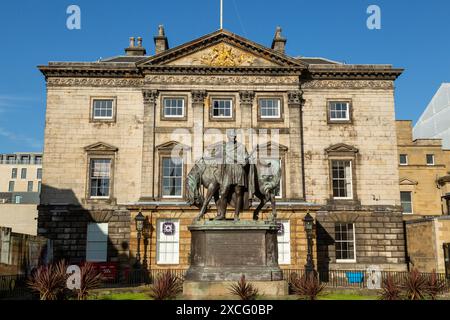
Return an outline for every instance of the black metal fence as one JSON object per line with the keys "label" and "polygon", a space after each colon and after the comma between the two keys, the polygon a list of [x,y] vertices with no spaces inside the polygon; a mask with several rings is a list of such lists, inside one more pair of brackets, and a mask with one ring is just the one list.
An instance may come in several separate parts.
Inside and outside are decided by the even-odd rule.
{"label": "black metal fence", "polygon": [[[395,282],[402,284],[409,275],[409,272],[380,271],[374,274],[365,270],[320,270],[317,273],[321,282],[327,285],[328,288],[357,289],[368,289],[372,281],[377,282],[380,284],[388,277],[392,277]],[[144,270],[135,270],[119,275],[113,279],[104,280],[102,284],[102,288],[118,288],[144,286],[152,284],[157,277],[161,274],[168,271],[184,280],[186,269],[156,269]],[[27,277],[23,275],[17,276],[0,276],[0,299],[18,299],[35,297],[31,291],[27,288],[26,283]],[[283,279],[289,281],[292,276],[302,276],[306,273],[304,269],[283,269]],[[450,292],[450,280],[445,274],[437,273],[436,276],[438,280],[446,283],[445,293]],[[427,278],[431,277],[432,273],[421,273]]]}

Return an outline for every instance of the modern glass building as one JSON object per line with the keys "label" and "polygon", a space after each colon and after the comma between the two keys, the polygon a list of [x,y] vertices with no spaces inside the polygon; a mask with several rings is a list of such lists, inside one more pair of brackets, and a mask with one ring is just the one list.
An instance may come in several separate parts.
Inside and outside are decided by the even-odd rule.
{"label": "modern glass building", "polygon": [[442,139],[444,149],[450,149],[450,83],[443,83],[419,119],[413,130],[414,139],[423,139],[438,138]]}

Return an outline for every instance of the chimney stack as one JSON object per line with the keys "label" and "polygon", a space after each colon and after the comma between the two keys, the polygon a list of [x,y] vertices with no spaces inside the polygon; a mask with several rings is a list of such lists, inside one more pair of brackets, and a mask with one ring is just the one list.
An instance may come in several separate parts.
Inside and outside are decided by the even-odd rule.
{"label": "chimney stack", "polygon": [[158,35],[154,37],[155,47],[155,54],[158,54],[165,51],[169,49],[168,40],[166,36],[165,37],[165,33],[163,25],[159,25],[158,31]]}
{"label": "chimney stack", "polygon": [[287,39],[282,36],[282,31],[281,27],[277,26],[276,31],[272,44],[272,49],[283,54],[285,54],[285,48],[287,40]]}
{"label": "chimney stack", "polygon": [[129,47],[125,49],[126,55],[129,56],[145,56],[146,54],[146,50],[142,45],[142,38],[140,37],[137,38],[138,44],[137,46],[136,46],[134,37],[130,37],[130,42]]}

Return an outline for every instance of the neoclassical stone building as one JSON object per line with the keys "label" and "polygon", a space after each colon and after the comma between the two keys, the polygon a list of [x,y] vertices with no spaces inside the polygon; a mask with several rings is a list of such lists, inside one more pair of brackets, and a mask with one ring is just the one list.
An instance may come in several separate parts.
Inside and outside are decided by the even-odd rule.
{"label": "neoclassical stone building", "polygon": [[[155,39],[156,52],[147,56],[141,38],[131,40],[125,55],[93,62],[52,62],[39,68],[45,76],[47,84],[47,103],[42,195],[39,210],[39,234],[53,239],[54,255],[74,260],[107,261],[134,264],[136,260],[136,231],[134,219],[140,210],[146,219],[139,261],[150,268],[185,268],[189,265],[190,234],[187,228],[199,210],[186,204],[184,181],[195,160],[215,142],[225,140],[226,129],[240,129],[238,140],[246,145],[248,151],[279,159],[282,167],[282,180],[278,196],[279,242],[279,262],[282,268],[303,268],[306,262],[307,241],[302,221],[308,210],[316,219],[316,237],[314,241],[315,266],[324,269],[359,269],[375,264],[386,270],[401,270],[405,268],[405,246],[400,201],[396,128],[394,116],[394,81],[403,71],[388,65],[348,65],[321,58],[291,57],[285,53],[286,40],[278,28],[270,49],[223,29],[170,49],[161,26]],[[249,210],[243,219],[252,218]]]}

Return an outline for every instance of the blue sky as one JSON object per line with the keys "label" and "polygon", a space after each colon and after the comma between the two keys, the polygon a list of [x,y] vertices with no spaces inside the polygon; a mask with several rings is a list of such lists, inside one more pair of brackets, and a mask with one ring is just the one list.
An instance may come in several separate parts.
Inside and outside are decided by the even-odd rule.
{"label": "blue sky", "polygon": [[[2,74],[0,78],[0,153],[20,151],[42,151],[45,120],[45,80],[35,66],[54,61],[93,61],[98,59],[122,54],[130,36],[142,36],[148,52],[154,52],[153,37],[159,24],[164,24],[171,48],[219,29],[219,0],[168,0],[164,1],[146,0],[111,1],[101,0],[22,0],[18,1],[2,1],[0,8],[0,63]],[[263,1],[250,0],[225,0],[224,28],[264,45],[270,46],[276,25],[282,26],[284,35],[288,38],[287,53],[291,55],[320,56],[348,63],[374,63],[391,64],[407,69],[396,83],[396,111],[398,119],[411,119],[416,121],[442,82],[450,82],[450,44],[448,40],[450,31],[450,0],[370,0],[321,1],[291,0]],[[81,7],[82,30],[67,30],[66,25],[66,8],[73,3]],[[367,7],[372,4],[380,5],[382,16],[382,30],[370,30],[366,27]]]}

